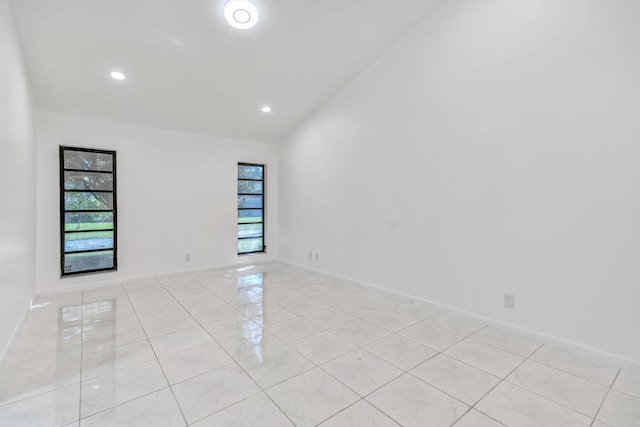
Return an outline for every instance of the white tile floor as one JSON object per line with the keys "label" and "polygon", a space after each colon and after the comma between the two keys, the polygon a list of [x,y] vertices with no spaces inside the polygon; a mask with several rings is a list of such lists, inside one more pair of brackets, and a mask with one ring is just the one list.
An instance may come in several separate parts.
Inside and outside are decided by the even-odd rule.
{"label": "white tile floor", "polygon": [[266,265],[145,279],[118,286],[39,298],[26,318],[0,366],[0,426],[217,426],[352,426],[559,427],[563,426],[640,427],[640,371],[578,350],[545,345],[473,319],[443,312],[434,306],[277,263]]}

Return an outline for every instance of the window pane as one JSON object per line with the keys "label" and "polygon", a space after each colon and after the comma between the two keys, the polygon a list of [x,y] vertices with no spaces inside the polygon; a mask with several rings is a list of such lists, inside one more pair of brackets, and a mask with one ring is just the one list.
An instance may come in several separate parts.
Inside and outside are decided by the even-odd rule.
{"label": "window pane", "polygon": [[263,222],[263,212],[260,208],[255,210],[238,210],[238,223],[246,223]]}
{"label": "window pane", "polygon": [[264,165],[238,164],[238,196],[237,200],[238,214],[238,227],[237,231],[238,243],[238,254],[264,252],[264,194],[265,190],[264,183]]}
{"label": "window pane", "polygon": [[263,194],[263,181],[250,181],[238,180],[238,193],[243,194]]}
{"label": "window pane", "polygon": [[238,165],[238,179],[254,179],[263,180],[263,166]]}
{"label": "window pane", "polygon": [[262,208],[262,202],[263,196],[238,196],[238,209],[251,208]]}
{"label": "window pane", "polygon": [[92,230],[98,230],[113,229],[113,213],[65,213],[65,231]]}
{"label": "window pane", "polygon": [[257,237],[262,237],[262,228],[263,224],[261,222],[256,224],[238,224],[238,238]]}
{"label": "window pane", "polygon": [[263,251],[263,238],[257,238],[255,239],[246,239],[238,241],[238,253],[246,253]]}
{"label": "window pane", "polygon": [[113,191],[113,174],[109,173],[76,172],[65,172],[65,190],[96,190]]}
{"label": "window pane", "polygon": [[117,243],[115,239],[116,212],[115,208],[116,198],[115,190],[116,184],[116,154],[112,151],[64,147],[60,147],[61,158],[60,175],[63,186],[60,196],[64,209],[61,227],[62,251],[62,275],[103,270],[115,270],[117,262],[115,258]]}
{"label": "window pane", "polygon": [[113,155],[105,153],[95,153],[89,152],[64,150],[64,169],[71,169],[90,170],[99,171],[113,171]]}
{"label": "window pane", "polygon": [[113,193],[88,193],[66,192],[64,193],[65,200],[65,210],[113,210]]}
{"label": "window pane", "polygon": [[86,271],[113,268],[114,266],[114,260],[113,251],[105,251],[101,252],[96,252],[72,254],[64,255],[65,265],[64,272],[69,273]]}
{"label": "window pane", "polygon": [[65,252],[86,251],[100,249],[113,249],[114,237],[113,231],[99,231],[95,232],[65,233]]}

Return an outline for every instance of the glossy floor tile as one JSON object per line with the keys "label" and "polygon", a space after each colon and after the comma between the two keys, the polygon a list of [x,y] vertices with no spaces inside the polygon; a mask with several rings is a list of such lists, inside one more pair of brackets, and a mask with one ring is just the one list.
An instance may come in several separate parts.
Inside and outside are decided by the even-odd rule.
{"label": "glossy floor tile", "polygon": [[276,262],[268,264],[150,277],[120,284],[37,298],[0,364],[0,427],[82,427],[117,426],[276,427],[299,426],[347,427],[435,426],[452,427],[640,427],[640,368],[579,349],[549,345],[509,329],[448,311],[436,305]]}
{"label": "glossy floor tile", "polygon": [[153,360],[139,365],[109,373],[105,375],[82,381],[81,386],[81,416],[86,417],[111,408],[134,399],[159,390],[169,386],[157,360]]}
{"label": "glossy floor tile", "polygon": [[356,318],[342,311],[338,310],[334,308],[330,308],[311,313],[304,316],[304,318],[324,328],[330,329],[328,328],[336,327],[340,325],[351,321],[356,320]]}
{"label": "glossy floor tile", "polygon": [[315,367],[315,365],[291,347],[285,346],[282,346],[271,349],[265,349],[260,352],[238,360],[238,363],[258,385],[265,389],[305,372]]}
{"label": "glossy floor tile", "polygon": [[611,386],[620,369],[602,357],[592,355],[581,349],[573,348],[566,348],[554,346],[544,346],[530,358],[535,361],[567,372],[585,379],[607,387]]}
{"label": "glossy floor tile", "polygon": [[211,343],[196,347],[158,359],[162,368],[170,384],[175,384],[232,363],[233,359],[228,354],[218,343]]}
{"label": "glossy floor tile", "polygon": [[366,398],[372,405],[384,412],[401,425],[409,427],[432,426],[450,426],[467,411],[469,407],[430,385],[412,376],[406,374],[401,377],[382,387]]}
{"label": "glossy floor tile", "polygon": [[309,372],[291,379],[268,390],[267,393],[292,421],[297,426],[308,427],[315,426],[331,417],[353,403],[360,399],[357,395],[330,375],[318,368],[317,368]]}
{"label": "glossy floor tile", "polygon": [[625,393],[633,395],[640,398],[640,370],[636,371],[629,368],[623,367],[615,382],[613,386],[614,389]]}
{"label": "glossy floor tile", "polygon": [[590,426],[592,419],[533,393],[527,391],[517,386],[503,382],[488,394],[476,407],[479,411],[508,426],[537,427],[555,426],[578,427],[585,427]]}
{"label": "glossy floor tile", "polygon": [[80,392],[80,386],[78,385],[62,388],[2,406],[0,406],[0,426],[6,427],[15,426],[27,426],[31,427],[40,426],[44,427],[56,425],[59,426],[71,423],[79,418]]}
{"label": "glossy floor tile", "polygon": [[307,337],[297,341],[292,342],[290,345],[305,357],[317,364],[322,364],[345,354],[356,349],[356,346],[328,331],[321,332]]}
{"label": "glossy floor tile", "polygon": [[270,398],[263,393],[260,393],[220,411],[192,425],[195,427],[252,427],[256,426],[271,427],[292,427],[294,425],[287,417],[273,402]]}
{"label": "glossy floor tile", "polygon": [[361,319],[359,319],[343,324],[329,330],[339,336],[357,346],[363,346],[375,341],[387,335],[391,334],[391,331],[383,328]]}
{"label": "glossy floor tile", "polygon": [[481,399],[500,382],[499,378],[451,358],[443,354],[440,354],[415,368],[409,372],[420,379],[432,385],[468,405],[474,405]]}
{"label": "glossy floor tile", "polygon": [[30,370],[18,372],[13,372],[9,371],[0,377],[0,406],[9,403],[21,400],[41,394],[76,384],[80,383],[80,367],[78,363],[66,364],[62,366],[46,366]]}
{"label": "glossy floor tile", "polygon": [[365,346],[367,350],[405,371],[415,367],[436,355],[438,352],[402,336],[396,334],[392,334],[384,337],[379,340]]}
{"label": "glossy floor tile", "polygon": [[173,386],[176,398],[185,415],[187,422],[194,423],[218,411],[260,392],[259,388],[239,366],[233,364],[228,366],[211,371]]}
{"label": "glossy floor tile", "polygon": [[466,414],[456,423],[455,422],[455,427],[504,427],[504,424],[500,423],[493,419],[475,410],[471,410]]}
{"label": "glossy floor tile", "polygon": [[607,388],[575,376],[532,361],[527,361],[516,369],[506,380],[510,382],[588,416],[594,418],[607,393]]}
{"label": "glossy floor tile", "polygon": [[322,427],[357,427],[361,426],[376,427],[396,427],[399,425],[386,415],[365,401],[361,400],[331,418],[327,421],[321,424]]}
{"label": "glossy floor tile", "polygon": [[327,372],[354,391],[363,397],[403,374],[403,371],[373,354],[363,349],[359,349],[338,358],[323,365],[322,368]]}
{"label": "glossy floor tile", "polygon": [[514,369],[522,363],[525,359],[520,356],[508,352],[489,345],[471,340],[466,340],[447,349],[444,354],[457,359],[470,365],[490,373],[498,377],[503,378],[509,374]]}
{"label": "glossy floor tile", "polygon": [[538,342],[530,338],[515,335],[501,329],[489,326],[481,329],[472,335],[471,338],[484,343],[519,355],[523,357],[528,357],[542,345]]}
{"label": "glossy floor tile", "polygon": [[440,327],[426,321],[423,321],[396,332],[400,335],[406,337],[427,347],[440,351],[444,350],[465,338],[464,336]]}
{"label": "glossy floor tile", "polygon": [[622,427],[630,427],[640,425],[640,398],[629,395],[613,390],[608,396],[597,418],[598,420],[611,426]]}
{"label": "glossy floor tile", "polygon": [[82,426],[87,427],[114,426],[125,425],[139,427],[154,427],[158,426],[175,427],[185,427],[186,423],[171,391],[167,388],[160,391],[152,393],[117,406],[111,409],[83,419]]}

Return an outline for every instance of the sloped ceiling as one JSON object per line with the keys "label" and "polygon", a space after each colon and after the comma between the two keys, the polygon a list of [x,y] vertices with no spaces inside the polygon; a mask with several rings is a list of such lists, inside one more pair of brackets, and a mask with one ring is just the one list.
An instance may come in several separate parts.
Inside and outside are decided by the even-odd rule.
{"label": "sloped ceiling", "polygon": [[[172,129],[237,138],[275,141],[349,81],[383,51],[435,8],[443,0],[253,0],[260,12],[260,21],[254,29],[242,31],[233,29],[223,19],[224,0],[13,0],[12,4],[25,59],[39,109]],[[126,73],[127,80],[118,83],[109,77],[109,72],[117,69]],[[265,114],[259,109],[266,104],[273,106],[273,113]]]}

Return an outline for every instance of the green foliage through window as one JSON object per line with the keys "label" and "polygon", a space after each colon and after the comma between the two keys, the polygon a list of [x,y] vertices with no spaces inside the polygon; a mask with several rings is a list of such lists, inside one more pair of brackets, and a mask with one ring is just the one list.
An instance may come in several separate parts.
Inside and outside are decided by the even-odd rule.
{"label": "green foliage through window", "polygon": [[61,211],[61,276],[101,271],[117,270],[117,264],[116,165],[116,152],[110,151],[68,147],[60,147]]}
{"label": "green foliage through window", "polygon": [[264,231],[264,213],[265,209],[264,200],[264,165],[238,163],[238,193],[237,197],[238,217],[238,228],[237,232],[238,240],[238,254],[245,254],[265,252]]}

